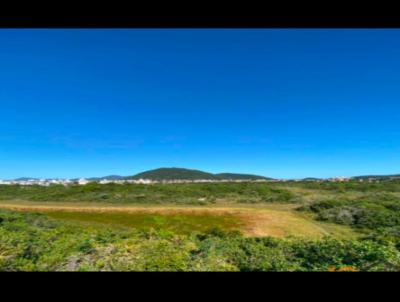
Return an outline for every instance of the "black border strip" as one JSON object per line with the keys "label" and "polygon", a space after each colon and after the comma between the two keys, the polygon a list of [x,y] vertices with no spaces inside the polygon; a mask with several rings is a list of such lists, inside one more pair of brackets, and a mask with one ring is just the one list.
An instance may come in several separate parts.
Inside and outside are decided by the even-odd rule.
{"label": "black border strip", "polygon": [[123,16],[105,17],[78,17],[74,16],[66,17],[0,17],[0,27],[3,28],[400,28],[400,16],[394,17],[368,17],[346,16],[333,17],[327,16],[259,16],[235,17],[132,17]]}

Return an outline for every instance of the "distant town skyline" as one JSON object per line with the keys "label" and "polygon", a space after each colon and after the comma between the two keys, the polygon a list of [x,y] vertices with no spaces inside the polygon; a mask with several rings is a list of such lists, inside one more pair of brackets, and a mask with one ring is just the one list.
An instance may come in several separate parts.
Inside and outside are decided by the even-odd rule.
{"label": "distant town skyline", "polygon": [[227,172],[248,173],[283,179],[292,178],[400,174],[400,88],[400,29],[0,29],[0,105],[0,179],[12,179],[22,177],[47,178],[84,178],[117,174],[125,176],[160,167],[181,167],[217,173]]}

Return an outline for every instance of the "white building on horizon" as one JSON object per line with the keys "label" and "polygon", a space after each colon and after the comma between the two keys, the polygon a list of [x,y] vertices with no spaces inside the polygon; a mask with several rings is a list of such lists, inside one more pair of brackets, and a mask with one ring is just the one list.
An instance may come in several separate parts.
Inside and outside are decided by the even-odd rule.
{"label": "white building on horizon", "polygon": [[78,181],[78,184],[81,185],[85,185],[89,183],[89,181],[88,180],[84,178],[80,178]]}

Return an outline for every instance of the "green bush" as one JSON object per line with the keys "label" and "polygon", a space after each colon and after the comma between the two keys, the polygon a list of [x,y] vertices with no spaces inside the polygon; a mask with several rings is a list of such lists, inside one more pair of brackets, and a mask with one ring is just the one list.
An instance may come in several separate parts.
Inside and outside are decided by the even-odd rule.
{"label": "green bush", "polygon": [[348,266],[360,271],[398,271],[400,268],[400,254],[392,244],[381,244],[367,240],[362,241],[354,240],[340,241],[330,238],[326,238],[321,241],[296,241],[290,248],[295,258],[300,259],[300,266],[307,270],[318,270],[327,271],[330,267],[337,268]]}
{"label": "green bush", "polygon": [[379,228],[400,226],[400,202],[393,201],[393,197],[386,195],[383,200],[377,199],[373,199],[377,197],[375,196],[368,198],[349,200],[327,200],[313,203],[299,208],[298,210],[315,212],[316,219],[341,224],[348,225],[358,229],[363,229],[374,230]]}

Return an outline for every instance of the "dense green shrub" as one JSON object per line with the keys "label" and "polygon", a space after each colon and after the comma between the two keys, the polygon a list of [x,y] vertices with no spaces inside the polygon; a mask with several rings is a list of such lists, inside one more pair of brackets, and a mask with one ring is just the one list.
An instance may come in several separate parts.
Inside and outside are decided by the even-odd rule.
{"label": "dense green shrub", "polygon": [[400,213],[395,206],[387,205],[376,203],[375,204],[368,201],[359,201],[329,201],[319,202],[300,209],[305,210],[309,210],[317,214],[316,219],[326,221],[348,225],[358,228],[362,228],[375,229],[379,227],[387,227],[400,226]]}
{"label": "dense green shrub", "polygon": [[0,185],[0,200],[22,200],[35,201],[94,202],[117,203],[143,203],[160,204],[164,203],[187,204],[206,205],[215,203],[217,199],[223,199],[224,201],[243,202],[280,202],[285,203],[292,202],[296,202],[295,195],[286,189],[277,187],[274,183],[260,183],[244,182],[242,183],[194,183],[172,184],[154,184],[150,185],[138,184],[127,184],[123,185],[90,183],[86,185],[72,185],[68,186],[56,185],[50,185],[49,187],[35,186],[24,186],[14,185],[10,186]]}
{"label": "dense green shrub", "polygon": [[365,241],[366,240],[371,240],[376,242],[380,244],[394,244],[397,249],[400,250],[400,226],[395,226],[397,227],[393,227],[379,228],[371,232],[364,236]]}
{"label": "dense green shrub", "polygon": [[329,238],[319,241],[296,241],[290,248],[295,258],[300,260],[301,267],[307,270],[327,270],[331,267],[338,268],[345,266],[349,266],[360,271],[398,271],[400,268],[400,262],[399,253],[393,245],[389,244],[381,244],[371,241],[366,240],[362,241],[354,240],[341,241]]}

